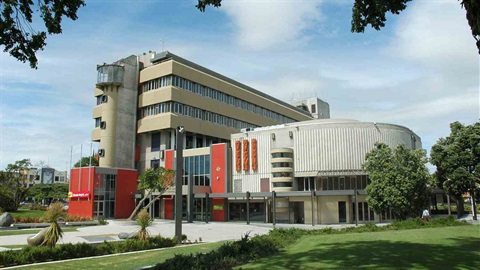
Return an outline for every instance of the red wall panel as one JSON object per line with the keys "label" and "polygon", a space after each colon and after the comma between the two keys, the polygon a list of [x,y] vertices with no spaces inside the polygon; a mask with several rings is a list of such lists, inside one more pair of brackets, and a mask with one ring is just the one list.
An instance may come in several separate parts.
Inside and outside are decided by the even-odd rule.
{"label": "red wall panel", "polygon": [[174,202],[173,198],[164,198],[165,206],[165,211],[164,215],[165,219],[173,219],[173,206]]}
{"label": "red wall panel", "polygon": [[172,150],[165,150],[165,168],[168,169],[174,169],[173,162],[174,164],[174,151]]}
{"label": "red wall panel", "polygon": [[[212,201],[213,201],[213,205],[211,209],[212,213],[212,221],[226,221],[226,216],[227,204],[226,199],[222,198],[213,198]],[[223,208],[221,210],[217,208],[221,208]],[[218,209],[216,211],[215,208],[216,208]]]}
{"label": "red wall panel", "polygon": [[138,176],[136,170],[132,170],[118,169],[116,179],[115,205],[115,218],[128,218],[133,211],[135,207],[135,200],[133,197],[136,192],[137,188],[137,180]]}
{"label": "red wall panel", "polygon": [[226,156],[226,144],[217,144],[211,146],[211,177],[212,177],[211,181],[212,193],[226,193],[226,184],[227,178],[226,167],[227,163]]}
{"label": "red wall panel", "polygon": [[72,216],[79,216],[84,217],[93,218],[93,209],[94,183],[95,172],[94,167],[85,167],[81,168],[75,168],[71,169],[70,175],[70,179],[69,192],[81,192],[86,191],[90,192],[90,198],[71,198],[69,201],[69,205],[68,214]]}

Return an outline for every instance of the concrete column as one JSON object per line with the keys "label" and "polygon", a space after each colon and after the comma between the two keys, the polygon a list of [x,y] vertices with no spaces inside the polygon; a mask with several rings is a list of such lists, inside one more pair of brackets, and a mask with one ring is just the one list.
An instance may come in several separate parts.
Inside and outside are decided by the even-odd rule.
{"label": "concrete column", "polygon": [[116,125],[118,96],[119,86],[111,85],[106,85],[103,94],[107,96],[107,102],[102,105],[102,121],[106,121],[106,128],[100,131],[100,149],[104,149],[104,157],[100,157],[99,164],[100,167],[115,167],[115,157]]}

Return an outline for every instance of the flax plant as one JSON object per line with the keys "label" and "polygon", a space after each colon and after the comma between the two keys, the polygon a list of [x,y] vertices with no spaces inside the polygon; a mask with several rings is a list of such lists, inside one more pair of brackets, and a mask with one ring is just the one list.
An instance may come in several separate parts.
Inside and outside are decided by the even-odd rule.
{"label": "flax plant", "polygon": [[42,245],[54,248],[59,239],[63,237],[63,232],[58,222],[58,218],[64,218],[66,214],[63,209],[63,204],[58,202],[52,204],[48,207],[46,212],[43,218],[44,221],[51,223],[44,235],[44,239]]}
{"label": "flax plant", "polygon": [[148,229],[146,228],[152,224],[153,220],[148,213],[146,209],[142,209],[137,215],[137,220],[136,218],[137,224],[141,227],[135,236],[135,237],[140,240],[146,241],[148,239],[149,235]]}

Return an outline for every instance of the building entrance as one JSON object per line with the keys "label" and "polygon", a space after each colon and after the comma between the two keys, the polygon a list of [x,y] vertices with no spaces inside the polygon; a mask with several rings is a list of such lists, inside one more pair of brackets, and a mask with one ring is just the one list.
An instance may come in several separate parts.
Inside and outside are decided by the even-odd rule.
{"label": "building entrance", "polygon": [[290,220],[289,223],[299,224],[303,224],[305,223],[304,210],[304,202],[290,202],[290,212],[293,212],[293,220]]}
{"label": "building entrance", "polygon": [[[245,200],[241,202],[229,202],[229,214],[228,221],[246,221],[247,213],[247,204]],[[250,202],[250,222],[266,222],[265,204],[264,202]]]}
{"label": "building entrance", "polygon": [[346,206],[346,202],[344,201],[339,201],[338,204],[338,211],[339,221],[340,223],[344,223],[347,222],[347,218],[346,213],[347,213]]}
{"label": "building entrance", "polygon": [[115,199],[116,179],[116,175],[110,174],[102,174],[102,179],[97,182],[96,183],[94,191],[94,217],[99,218],[115,218]]}

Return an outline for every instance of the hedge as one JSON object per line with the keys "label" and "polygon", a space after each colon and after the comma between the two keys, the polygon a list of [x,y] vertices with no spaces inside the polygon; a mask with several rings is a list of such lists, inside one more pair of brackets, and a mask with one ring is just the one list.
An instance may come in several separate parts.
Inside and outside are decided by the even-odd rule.
{"label": "hedge", "polygon": [[27,247],[20,250],[12,250],[0,252],[0,268],[10,266],[61,260],[104,255],[134,251],[162,248],[175,246],[177,243],[176,239],[168,238],[164,238],[160,236],[153,237],[150,237],[147,241],[143,241],[135,239],[129,239],[124,241],[114,242],[106,242],[96,245],[92,245],[87,243],[67,244],[58,245],[54,248],[44,247],[46,246],[31,247]]}

